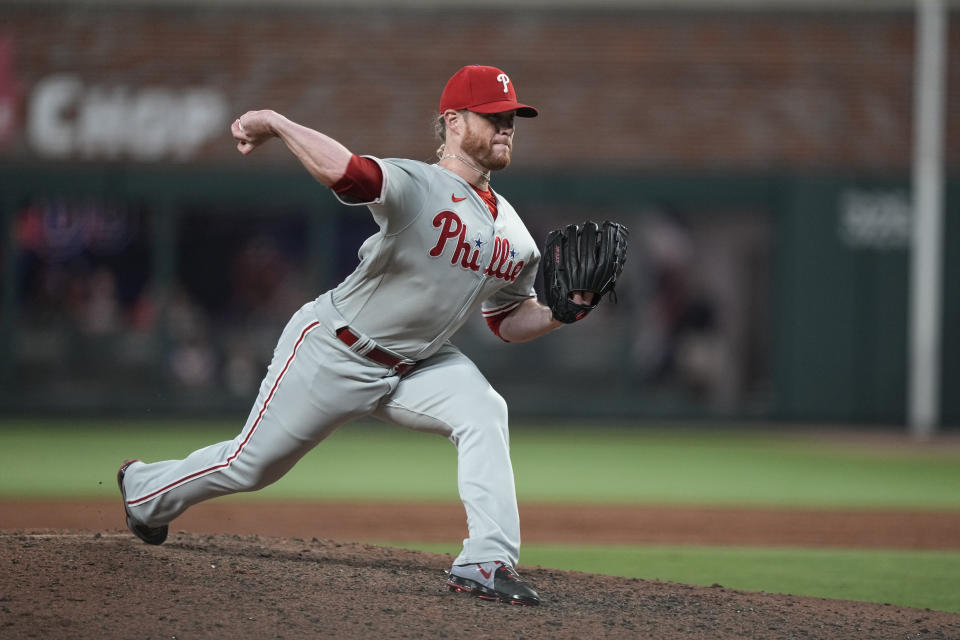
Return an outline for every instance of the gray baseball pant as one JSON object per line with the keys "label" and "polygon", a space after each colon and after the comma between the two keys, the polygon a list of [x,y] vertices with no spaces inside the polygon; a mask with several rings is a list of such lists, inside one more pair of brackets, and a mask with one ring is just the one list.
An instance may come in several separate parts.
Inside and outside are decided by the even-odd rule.
{"label": "gray baseball pant", "polygon": [[278,480],[306,454],[343,423],[369,415],[413,430],[441,434],[455,445],[458,457],[458,490],[466,512],[468,534],[455,565],[500,560],[516,566],[520,543],[519,521],[510,453],[506,404],[473,363],[449,342],[402,378],[356,351],[369,341],[364,337],[350,348],[336,337],[337,328],[347,325],[326,294],[297,310],[283,331],[253,407],[242,431],[232,440],[201,448],[183,459],[130,465],[125,474],[126,504],[134,517],[150,527],[168,524],[192,505],[222,495],[257,490]]}

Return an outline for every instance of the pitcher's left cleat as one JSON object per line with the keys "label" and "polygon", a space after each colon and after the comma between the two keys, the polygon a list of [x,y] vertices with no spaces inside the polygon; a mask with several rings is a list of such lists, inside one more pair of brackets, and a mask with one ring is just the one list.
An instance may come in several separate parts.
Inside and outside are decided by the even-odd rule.
{"label": "pitcher's left cleat", "polygon": [[135,462],[139,462],[139,460],[126,460],[117,472],[117,481],[121,492],[127,525],[130,531],[144,542],[153,545],[160,545],[166,540],[168,533],[168,525],[164,525],[160,527],[150,527],[139,522],[131,515],[127,507],[124,486],[124,480],[125,474],[129,466]]}
{"label": "pitcher's left cleat", "polygon": [[540,598],[536,591],[520,577],[514,568],[500,561],[492,561],[478,564],[454,565],[451,569],[447,582],[449,589],[456,592],[466,592],[483,599],[518,605],[540,605]]}

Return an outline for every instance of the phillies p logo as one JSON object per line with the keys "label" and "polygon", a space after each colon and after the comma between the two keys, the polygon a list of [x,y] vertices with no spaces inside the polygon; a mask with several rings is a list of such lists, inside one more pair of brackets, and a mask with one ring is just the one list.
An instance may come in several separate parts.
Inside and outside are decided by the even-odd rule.
{"label": "phillies p logo", "polygon": [[503,84],[503,89],[504,93],[508,93],[508,89],[507,85],[510,81],[508,77],[505,73],[501,73],[497,76],[497,80]]}

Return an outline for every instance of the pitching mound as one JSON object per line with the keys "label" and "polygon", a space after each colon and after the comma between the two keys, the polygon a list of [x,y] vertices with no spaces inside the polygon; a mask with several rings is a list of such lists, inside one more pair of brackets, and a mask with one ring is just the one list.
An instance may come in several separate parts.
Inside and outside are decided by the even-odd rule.
{"label": "pitching mound", "polygon": [[757,593],[559,571],[520,565],[520,573],[535,585],[545,602],[541,607],[521,607],[492,603],[448,591],[443,581],[453,557],[374,546],[292,538],[176,533],[161,547],[146,546],[126,532],[10,531],[0,533],[0,638],[61,638],[79,639],[140,638],[341,638],[524,638],[531,640],[566,638],[751,639],[842,638],[960,638],[960,615],[884,605]]}

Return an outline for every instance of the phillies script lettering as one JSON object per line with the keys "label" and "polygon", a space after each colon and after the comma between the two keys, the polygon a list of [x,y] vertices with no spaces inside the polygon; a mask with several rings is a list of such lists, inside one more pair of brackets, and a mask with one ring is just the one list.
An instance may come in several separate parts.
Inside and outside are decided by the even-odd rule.
{"label": "phillies script lettering", "polygon": [[[443,254],[448,241],[453,241],[455,247],[450,263],[475,272],[480,270],[480,261],[481,247],[473,245],[467,239],[467,228],[458,215],[451,211],[442,211],[433,218],[433,226],[441,229],[437,244],[429,252],[430,257],[438,257]],[[524,266],[524,260],[514,262],[509,240],[497,236],[494,240],[494,245],[490,260],[482,274],[511,282],[515,281]]]}

